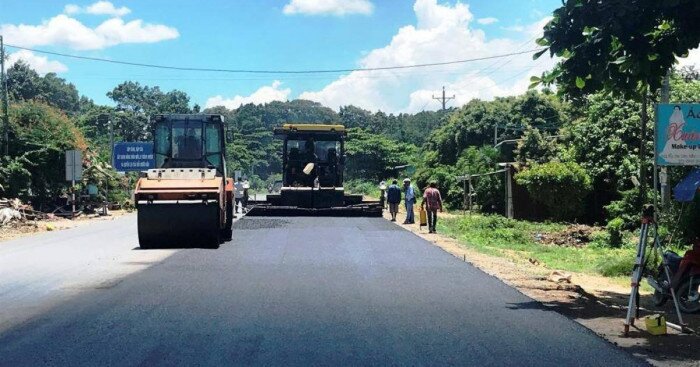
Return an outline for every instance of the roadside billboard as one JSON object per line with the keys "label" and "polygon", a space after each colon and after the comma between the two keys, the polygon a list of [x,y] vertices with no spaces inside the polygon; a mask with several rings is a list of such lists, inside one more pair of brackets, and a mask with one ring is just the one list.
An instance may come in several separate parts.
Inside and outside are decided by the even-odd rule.
{"label": "roadside billboard", "polygon": [[154,168],[155,166],[153,143],[145,142],[120,142],[115,144],[113,150],[113,162],[115,170],[120,172],[137,171],[142,171]]}
{"label": "roadside billboard", "polygon": [[700,165],[700,104],[658,104],[656,112],[656,138],[655,155],[657,164],[661,166],[696,166]]}

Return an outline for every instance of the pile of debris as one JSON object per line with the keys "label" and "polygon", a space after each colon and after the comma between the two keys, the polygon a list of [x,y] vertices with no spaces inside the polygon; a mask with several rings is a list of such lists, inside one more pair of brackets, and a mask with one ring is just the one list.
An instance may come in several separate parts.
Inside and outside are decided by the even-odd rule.
{"label": "pile of debris", "polygon": [[569,225],[563,231],[550,233],[539,233],[535,235],[535,239],[543,244],[570,247],[575,247],[580,248],[586,246],[591,240],[592,235],[596,231],[595,227],[584,225]]}
{"label": "pile of debris", "polygon": [[12,222],[22,222],[26,220],[43,220],[52,218],[53,215],[34,210],[30,205],[22,203],[19,199],[10,199],[0,198],[0,227],[5,226]]}

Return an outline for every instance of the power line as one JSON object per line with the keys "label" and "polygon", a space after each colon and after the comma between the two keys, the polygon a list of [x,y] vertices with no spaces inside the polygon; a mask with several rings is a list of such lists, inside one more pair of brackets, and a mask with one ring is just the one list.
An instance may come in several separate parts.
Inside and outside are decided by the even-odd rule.
{"label": "power line", "polygon": [[8,47],[50,55],[93,61],[133,66],[184,71],[196,71],[213,72],[236,73],[267,74],[307,74],[330,73],[341,73],[359,71],[363,72],[366,71],[391,70],[404,69],[459,64],[471,62],[495,59],[539,51],[542,49],[534,49],[504,54],[475,58],[432,63],[364,68],[332,69],[302,70],[284,70],[240,69],[205,68],[173,66],[142,63],[118,60],[114,60],[92,57],[60,53],[56,52],[35,49],[8,44],[5,45]]}

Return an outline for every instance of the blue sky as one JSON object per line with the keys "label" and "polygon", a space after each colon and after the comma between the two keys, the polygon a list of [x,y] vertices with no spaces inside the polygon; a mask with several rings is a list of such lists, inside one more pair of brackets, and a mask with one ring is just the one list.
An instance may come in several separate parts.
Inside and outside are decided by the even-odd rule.
{"label": "blue sky", "polygon": [[[0,0],[0,30],[7,43],[36,49],[109,59],[168,65],[217,68],[282,69],[327,69],[400,65],[457,60],[527,50],[535,47],[534,39],[559,0],[438,1],[434,0],[327,0],[187,1],[183,0],[113,1]],[[77,86],[80,92],[100,103],[111,104],[105,94],[123,80],[131,80],[150,85],[159,85],[163,90],[178,89],[188,92],[193,102],[203,106],[219,104],[235,107],[241,103],[303,97],[319,101],[334,108],[351,103],[372,110],[395,112],[437,109],[440,105],[430,97],[444,84],[450,94],[458,95],[455,103],[461,104],[471,99],[521,93],[526,87],[528,78],[552,66],[552,60],[534,61],[527,55],[460,65],[392,72],[357,72],[341,74],[285,75],[233,74],[158,70],[78,60],[11,49],[11,63],[20,58],[28,61],[40,72],[54,71]]]}

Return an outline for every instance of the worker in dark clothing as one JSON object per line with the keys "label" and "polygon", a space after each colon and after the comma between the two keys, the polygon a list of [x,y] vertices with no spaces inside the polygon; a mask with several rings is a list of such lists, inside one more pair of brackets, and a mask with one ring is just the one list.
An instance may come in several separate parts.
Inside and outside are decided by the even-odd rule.
{"label": "worker in dark clothing", "polygon": [[421,209],[426,208],[427,212],[428,225],[429,229],[429,233],[436,233],[437,213],[438,209],[441,213],[443,211],[441,194],[437,188],[437,183],[434,181],[430,182],[429,187],[425,191],[423,195],[423,200],[421,204]]}
{"label": "worker in dark clothing", "polygon": [[394,222],[396,221],[396,217],[398,213],[398,208],[401,201],[401,189],[399,188],[397,180],[393,180],[392,184],[388,187],[387,192],[387,201],[389,205],[389,209],[391,216],[391,221]]}

